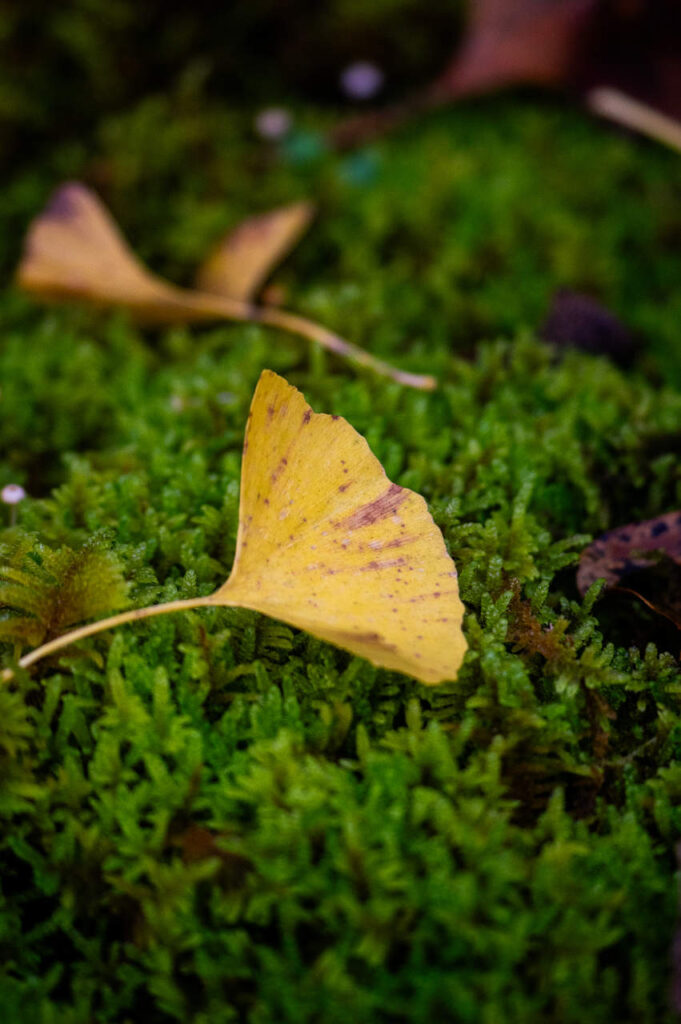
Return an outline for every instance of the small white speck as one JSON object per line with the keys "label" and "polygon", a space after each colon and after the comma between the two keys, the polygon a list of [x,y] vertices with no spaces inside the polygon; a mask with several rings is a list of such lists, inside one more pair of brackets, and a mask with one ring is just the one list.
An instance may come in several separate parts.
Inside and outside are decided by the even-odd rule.
{"label": "small white speck", "polygon": [[384,75],[380,68],[370,62],[360,61],[346,67],[340,75],[340,84],[344,93],[352,99],[361,100],[371,99],[381,90],[384,80]]}
{"label": "small white speck", "polygon": [[286,109],[278,107],[271,107],[258,112],[254,122],[256,132],[261,138],[273,141],[277,141],[285,137],[289,132],[292,126],[292,116]]}
{"label": "small white speck", "polygon": [[179,395],[172,395],[170,399],[170,407],[172,411],[176,413],[180,413],[184,411],[185,405],[184,399]]}
{"label": "small white speck", "polygon": [[24,488],[17,484],[8,484],[2,489],[1,496],[3,503],[10,505],[15,505],[22,501],[27,496]]}

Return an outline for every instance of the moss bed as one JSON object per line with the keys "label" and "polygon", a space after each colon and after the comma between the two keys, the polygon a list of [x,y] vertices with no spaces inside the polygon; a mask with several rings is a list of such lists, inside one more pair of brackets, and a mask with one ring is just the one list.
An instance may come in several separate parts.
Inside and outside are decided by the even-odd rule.
{"label": "moss bed", "polygon": [[[608,129],[567,106],[530,96],[470,104],[430,117],[392,139],[348,155],[326,153],[318,134],[327,115],[301,110],[296,135],[279,151],[253,139],[249,117],[216,103],[199,103],[190,90],[104,118],[88,143],[61,146],[13,176],[0,199],[2,265],[8,278],[27,221],[60,178],[80,176],[100,190],[140,253],[157,269],[183,283],[219,233],[249,214],[304,196],[320,202],[317,224],[275,276],[291,306],[406,369],[436,373],[442,387],[428,396],[358,371],[290,336],[252,325],[142,332],[123,317],[74,308],[40,309],[9,288],[0,297],[0,484],[21,483],[29,494],[11,528],[7,508],[0,529],[2,562],[32,576],[38,617],[21,620],[34,641],[53,632],[66,579],[79,572],[100,574],[103,590],[93,615],[126,593],[131,605],[208,593],[225,577],[234,555],[242,436],[251,394],[262,367],[271,367],[299,386],[316,409],[343,415],[366,437],[391,478],[424,494],[459,569],[470,649],[458,681],[429,689],[252,612],[215,609],[168,617],[103,635],[0,688],[0,1001],[4,1020],[26,1024],[391,1022],[657,1024],[673,1020],[670,997],[677,904],[676,842],[681,838],[681,681],[678,634],[637,603],[603,598],[597,585],[580,601],[574,583],[578,552],[603,529],[681,507],[681,191],[678,156]],[[630,369],[573,350],[558,356],[538,336],[552,293],[562,287],[590,293],[614,310],[643,340]],[[17,612],[3,611],[0,630],[17,629]]]}

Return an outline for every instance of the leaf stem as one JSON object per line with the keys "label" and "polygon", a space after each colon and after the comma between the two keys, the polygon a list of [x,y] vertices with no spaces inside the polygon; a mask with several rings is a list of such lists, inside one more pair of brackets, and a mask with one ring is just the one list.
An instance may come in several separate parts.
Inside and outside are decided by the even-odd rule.
{"label": "leaf stem", "polygon": [[219,316],[238,321],[266,324],[312,341],[328,350],[406,386],[425,391],[435,390],[438,381],[433,376],[416,374],[401,370],[379,359],[361,347],[350,342],[335,333],[307,318],[283,309],[256,305],[222,296],[171,289],[166,296],[181,307],[190,306],[203,317],[210,318]]}
{"label": "leaf stem", "polygon": [[347,358],[363,366],[406,386],[422,390],[433,390],[437,385],[436,379],[429,375],[421,375],[400,370],[371,355],[368,351],[346,340],[325,328],[299,315],[283,310],[264,307],[254,307],[253,319],[308,338],[330,351]]}
{"label": "leaf stem", "polygon": [[[20,668],[26,668],[47,656],[89,636],[120,625],[159,615],[206,606],[211,606],[213,602],[211,596],[205,597],[171,601],[143,608],[136,608],[77,628],[40,646],[21,658],[18,663]],[[10,681],[15,673],[10,669],[6,669],[0,677],[3,682]]]}

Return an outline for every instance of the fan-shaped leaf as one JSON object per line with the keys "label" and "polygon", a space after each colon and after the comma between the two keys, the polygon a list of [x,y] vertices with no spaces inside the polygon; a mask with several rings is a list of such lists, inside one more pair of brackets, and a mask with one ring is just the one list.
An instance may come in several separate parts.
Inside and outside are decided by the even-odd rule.
{"label": "fan-shaped leaf", "polygon": [[[377,359],[364,350],[305,318],[284,310],[267,307],[258,308],[231,296],[216,282],[225,266],[225,253],[205,272],[219,295],[177,288],[151,273],[135,257],[108,212],[90,190],[75,181],[60,187],[29,229],[24,252],[17,274],[17,282],[21,288],[40,297],[54,300],[79,299],[100,305],[122,307],[140,320],[152,323],[198,322],[225,319],[266,324],[306,338],[339,355],[408,386],[430,391],[436,384],[434,378],[401,371]],[[244,291],[250,278],[250,288],[266,270],[267,261],[262,251],[235,287]],[[234,274],[234,262],[230,257],[226,260]],[[234,259],[245,261],[243,251]]]}
{"label": "fan-shaped leaf", "polygon": [[459,599],[456,570],[422,497],[391,482],[365,440],[342,418],[312,412],[301,393],[271,371],[263,372],[253,400],[244,445],[240,515],[235,565],[227,583],[210,599],[211,603],[247,606],[294,625],[369,659],[375,664],[405,672],[431,684],[455,677],[467,646],[461,628],[463,607]]}

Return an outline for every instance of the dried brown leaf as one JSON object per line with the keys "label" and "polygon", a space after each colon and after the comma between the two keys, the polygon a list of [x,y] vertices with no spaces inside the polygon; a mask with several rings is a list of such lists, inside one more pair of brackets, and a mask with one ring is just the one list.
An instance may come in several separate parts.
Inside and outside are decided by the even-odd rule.
{"label": "dried brown leaf", "polygon": [[582,595],[596,580],[605,579],[607,587],[617,587],[631,573],[654,566],[658,562],[657,554],[662,553],[681,566],[681,511],[668,513],[639,523],[631,523],[608,532],[598,538],[582,552],[577,573],[577,586]]}

